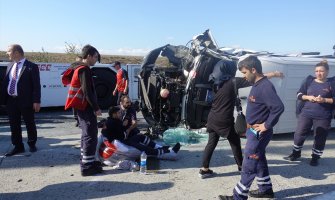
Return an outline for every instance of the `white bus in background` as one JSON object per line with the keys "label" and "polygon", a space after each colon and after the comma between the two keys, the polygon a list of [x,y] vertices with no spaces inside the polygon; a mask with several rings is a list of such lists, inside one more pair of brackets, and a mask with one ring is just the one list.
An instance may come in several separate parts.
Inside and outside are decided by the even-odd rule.
{"label": "white bus in background", "polygon": [[[40,71],[41,91],[41,107],[53,107],[64,106],[67,94],[68,88],[62,84],[61,79],[61,75],[70,65],[70,63],[36,63],[39,67]],[[98,98],[98,103],[101,108],[107,108],[112,105],[115,105],[117,97],[112,95],[114,89],[116,84],[116,71],[112,65],[113,64],[97,64],[91,68],[94,73],[94,81],[97,94]],[[138,100],[138,80],[137,76],[141,68],[141,64],[128,64],[121,66],[128,72],[129,82],[129,95],[132,101]],[[0,85],[6,72],[6,67],[12,63],[9,62],[0,62]]]}

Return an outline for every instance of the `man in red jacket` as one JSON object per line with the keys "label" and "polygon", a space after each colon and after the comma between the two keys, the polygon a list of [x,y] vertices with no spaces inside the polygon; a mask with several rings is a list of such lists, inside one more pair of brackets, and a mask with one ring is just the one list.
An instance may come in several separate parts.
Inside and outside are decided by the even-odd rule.
{"label": "man in red jacket", "polygon": [[92,77],[92,72],[89,66],[93,66],[99,59],[99,53],[96,48],[90,45],[85,45],[82,50],[82,62],[80,62],[76,65],[71,66],[64,74],[62,80],[67,80],[71,79],[68,96],[66,102],[65,108],[76,108],[79,122],[82,131],[81,142],[81,172],[82,176],[88,176],[100,173],[102,173],[102,168],[99,162],[95,162],[95,154],[96,150],[98,129],[97,124],[97,117],[102,114],[97,102],[97,97]]}
{"label": "man in red jacket", "polygon": [[117,82],[115,88],[113,92],[113,96],[115,96],[117,91],[118,96],[117,103],[118,106],[120,104],[120,100],[122,95],[127,95],[128,93],[128,76],[126,70],[122,69],[119,61],[117,61],[114,63],[114,67],[117,71]]}

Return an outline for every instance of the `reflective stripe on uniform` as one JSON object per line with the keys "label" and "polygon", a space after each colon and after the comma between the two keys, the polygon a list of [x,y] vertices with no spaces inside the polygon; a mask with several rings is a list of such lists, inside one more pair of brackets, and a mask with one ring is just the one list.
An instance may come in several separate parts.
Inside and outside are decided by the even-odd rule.
{"label": "reflective stripe on uniform", "polygon": [[302,151],[300,150],[304,147],[302,146],[293,145],[293,149],[296,151]]}
{"label": "reflective stripe on uniform", "polygon": [[70,86],[69,89],[70,90],[75,91],[75,92],[79,90],[80,88]]}
{"label": "reflective stripe on uniform", "polygon": [[272,183],[270,177],[271,176],[267,176],[260,178],[261,177],[256,177],[257,183],[259,185],[272,185]]}
{"label": "reflective stripe on uniform", "polygon": [[318,150],[313,148],[312,151],[312,153],[320,156],[323,154],[323,151]]}
{"label": "reflective stripe on uniform", "polygon": [[271,178],[268,176],[261,178],[260,177],[256,177],[257,182],[259,180],[265,180]]}
{"label": "reflective stripe on uniform", "polygon": [[74,94],[76,95],[68,94],[68,98],[72,98],[77,97],[79,99],[83,99],[83,95],[78,93]]}
{"label": "reflective stripe on uniform", "polygon": [[234,188],[236,192],[240,195],[245,196],[247,197],[248,195],[248,193],[242,192],[240,190],[236,185],[235,188]]}

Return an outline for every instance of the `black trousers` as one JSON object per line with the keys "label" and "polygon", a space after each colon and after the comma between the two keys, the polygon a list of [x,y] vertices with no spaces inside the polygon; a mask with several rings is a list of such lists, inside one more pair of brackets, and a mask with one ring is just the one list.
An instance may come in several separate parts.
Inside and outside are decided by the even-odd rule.
{"label": "black trousers", "polygon": [[[240,167],[242,166],[243,156],[242,157],[241,143],[240,139],[233,126],[228,129],[229,133],[227,137],[228,140],[230,144],[235,160],[237,165]],[[210,160],[220,138],[220,134],[212,131],[209,131],[209,135],[208,142],[205,148],[203,156],[202,165],[205,168],[209,168]],[[221,134],[221,135],[225,135],[223,134]]]}
{"label": "black trousers", "polygon": [[298,117],[298,122],[296,130],[294,134],[294,143],[293,150],[297,151],[301,151],[303,147],[304,143],[306,139],[309,135],[311,131],[312,126],[313,127],[314,143],[313,142],[312,155],[313,155],[317,157],[321,157],[325,148],[327,138],[328,134],[328,131],[331,125],[331,119],[315,119],[306,117],[301,114]]}
{"label": "black trousers", "polygon": [[24,147],[22,139],[21,117],[23,117],[26,127],[28,139],[27,143],[29,144],[27,145],[35,145],[37,140],[37,133],[34,114],[33,105],[32,105],[28,107],[24,107],[19,104],[19,102],[18,98],[9,97],[8,101],[7,102],[7,111],[9,119],[10,126],[11,132],[11,140],[13,145],[20,148]]}
{"label": "black trousers", "polygon": [[134,135],[127,139],[122,141],[124,144],[135,147],[136,148],[141,151],[146,151],[144,152],[148,155],[157,156],[161,153],[158,149],[154,149],[156,143],[153,142],[150,138],[146,136],[141,134],[136,134],[138,135]]}
{"label": "black trousers", "polygon": [[87,169],[94,166],[95,157],[97,142],[98,129],[97,124],[97,117],[94,112],[92,108],[89,106],[84,110],[77,110],[78,119],[80,124],[80,127],[82,131],[81,140],[81,168],[82,170]]}

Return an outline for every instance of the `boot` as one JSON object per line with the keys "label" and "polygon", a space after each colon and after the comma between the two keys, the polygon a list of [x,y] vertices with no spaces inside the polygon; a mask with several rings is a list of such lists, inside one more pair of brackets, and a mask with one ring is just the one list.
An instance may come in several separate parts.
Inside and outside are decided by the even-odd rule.
{"label": "boot", "polygon": [[178,153],[178,151],[179,151],[181,146],[179,142],[177,143],[176,144],[172,149],[173,152]]}
{"label": "boot", "polygon": [[318,160],[320,159],[320,156],[313,154],[312,155],[312,159],[310,161],[310,165],[313,166],[318,166],[319,164]]}
{"label": "boot", "polygon": [[272,189],[269,189],[263,192],[258,191],[260,190],[255,190],[249,191],[249,195],[250,197],[259,198],[274,198],[274,193]]}
{"label": "boot", "polygon": [[301,151],[297,151],[293,150],[291,154],[285,159],[287,159],[291,161],[295,161],[299,158],[301,157]]}

